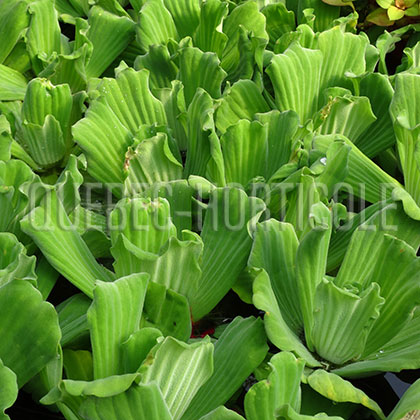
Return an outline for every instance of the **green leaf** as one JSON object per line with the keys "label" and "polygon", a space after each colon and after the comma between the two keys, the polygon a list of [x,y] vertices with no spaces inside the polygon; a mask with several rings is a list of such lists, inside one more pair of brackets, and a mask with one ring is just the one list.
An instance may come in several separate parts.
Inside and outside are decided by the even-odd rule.
{"label": "green leaf", "polygon": [[126,373],[124,369],[123,355],[121,351],[121,344],[128,339],[130,335],[138,330],[140,323],[149,276],[141,273],[121,278],[111,283],[97,282],[93,292],[93,302],[87,313],[87,317],[91,334],[91,338],[93,358],[94,378],[99,379],[114,375]]}
{"label": "green leaf", "polygon": [[370,73],[360,81],[360,95],[368,97],[377,120],[362,134],[354,141],[360,150],[369,157],[373,157],[392,146],[395,142],[395,138],[392,121],[389,112],[389,108],[394,92],[388,77],[379,73]]}
{"label": "green leaf", "polygon": [[88,297],[83,294],[76,294],[59,304],[56,308],[58,313],[60,328],[62,333],[61,344],[63,348],[67,346],[76,346],[84,341],[89,341],[89,327],[87,321],[87,312],[92,302]]}
{"label": "green leaf", "polygon": [[0,38],[2,41],[0,48],[0,64],[4,62],[17,43],[23,32],[27,28],[29,21],[27,11],[27,2],[22,1],[9,0],[2,2],[2,10],[0,13]]}
{"label": "green leaf", "polygon": [[[215,344],[214,357],[214,371],[211,377],[198,392],[192,401],[181,420],[188,420],[195,419],[210,412],[219,406],[225,404],[246,379],[260,364],[263,361],[268,349],[262,321],[251,317],[245,319],[238,317],[233,320],[222,334]],[[211,395],[211,400],[207,397]]]}
{"label": "green leaf", "polygon": [[184,171],[184,177],[191,175],[196,175],[206,177],[218,184],[224,185],[225,181],[224,177],[223,158],[219,139],[215,131],[213,118],[214,110],[213,100],[207,92],[199,88],[188,108],[187,141],[187,154]]}
{"label": "green leaf", "polygon": [[228,39],[226,46],[223,52],[222,65],[223,69],[228,73],[231,73],[240,63],[240,56],[241,52],[239,48],[239,41],[241,32],[241,28],[245,33],[252,32],[253,37],[262,40],[268,41],[268,36],[265,29],[266,23],[265,16],[259,12],[257,3],[252,1],[243,3],[236,7],[232,11],[223,22],[223,31],[226,35]]}
{"label": "green leaf", "polygon": [[219,407],[206,415],[200,418],[200,420],[244,420],[244,418],[235,412],[224,407]]}
{"label": "green leaf", "polygon": [[186,36],[192,36],[195,32],[200,20],[200,4],[198,0],[164,0],[164,4],[171,14],[175,24],[178,33],[180,38],[184,38]]}
{"label": "green leaf", "polygon": [[266,17],[266,30],[269,37],[269,42],[268,46],[272,49],[275,43],[282,35],[290,32],[296,30],[295,17],[293,11],[288,11],[284,3],[276,3],[274,4],[269,4],[261,10],[262,14]]}
{"label": "green leaf", "polygon": [[18,395],[18,387],[16,379],[16,374],[6,366],[5,366],[0,359],[0,383],[2,384],[2,388],[0,394],[0,420],[10,420],[10,418],[4,411],[8,408],[12,406],[16,400]]}
{"label": "green leaf", "polygon": [[135,246],[142,251],[147,253],[158,254],[162,246],[167,242],[169,238],[176,235],[176,228],[172,223],[170,217],[170,209],[168,201],[159,197],[156,201],[146,198],[126,198],[119,201],[111,213],[110,220],[110,229],[112,244],[116,243],[118,236],[122,235]]}
{"label": "green leaf", "polygon": [[212,98],[216,99],[221,96],[221,85],[226,76],[226,72],[220,67],[220,61],[215,53],[211,52],[203,52],[197,48],[191,47],[184,47],[179,52],[179,73],[178,78],[183,83],[185,99],[187,106],[191,103],[198,88],[204,89]]}
{"label": "green leaf", "polygon": [[143,317],[141,323],[141,327],[151,327],[159,329],[164,336],[171,336],[182,341],[187,341],[191,335],[191,316],[190,309],[187,298],[157,283],[149,282],[148,290],[146,296],[143,312]]}
{"label": "green leaf", "polygon": [[414,416],[419,413],[420,407],[420,403],[418,397],[420,390],[420,380],[415,381],[403,395],[399,402],[387,418],[389,420],[398,420],[402,418],[411,414],[414,414]]}
{"label": "green leaf", "polygon": [[[304,18],[304,9],[312,9],[315,16],[314,28],[316,32],[321,32],[331,27],[333,21],[340,16],[340,7],[332,7],[328,4],[325,4],[328,1],[321,0],[298,0],[298,11],[297,15],[299,23],[302,23]],[[344,0],[328,0],[329,3],[333,1],[346,1]],[[287,1],[288,4],[290,0]]]}
{"label": "green leaf", "polygon": [[274,413],[282,406],[286,404],[290,406],[299,413],[301,402],[301,392],[300,385],[304,367],[304,362],[300,359],[296,359],[294,355],[288,352],[282,352],[273,356],[269,363],[272,369],[267,379],[257,383],[251,387],[245,397],[245,411],[248,420],[270,420],[274,418]]}
{"label": "green leaf", "polygon": [[359,295],[350,292],[337,286],[331,281],[324,280],[317,286],[313,308],[313,325],[311,338],[317,353],[324,359],[336,365],[342,365],[353,359],[359,359],[362,355],[369,332],[373,324],[378,317],[384,300],[379,293],[381,288],[374,282]]}
{"label": "green leaf", "polygon": [[26,217],[21,220],[21,227],[24,232],[32,237],[34,241],[41,250],[48,261],[54,268],[75,285],[88,296],[92,298],[94,284],[97,279],[107,281],[113,280],[112,275],[108,272],[99,264],[96,261],[78,232],[71,223],[60,200],[59,200],[55,191],[51,191],[47,196],[42,205],[34,209]]}
{"label": "green leaf", "polygon": [[66,376],[66,378],[73,380],[88,381],[93,381],[93,367],[92,352],[85,350],[77,350],[63,349],[63,364]]}
{"label": "green leaf", "polygon": [[318,97],[320,90],[320,82],[323,57],[321,51],[305,49],[296,43],[290,46],[284,53],[273,56],[270,65],[267,67],[266,72],[270,78],[274,88],[276,106],[281,111],[293,110],[297,113],[301,122],[305,122],[307,119],[311,118],[318,109]]}
{"label": "green leaf", "polygon": [[22,280],[26,280],[31,282],[35,285],[36,284],[35,263],[36,259],[35,256],[27,256],[27,251],[23,244],[19,242],[13,234],[4,232],[0,232],[0,247],[1,251],[0,256],[0,285],[3,285],[15,279]]}
{"label": "green leaf", "polygon": [[199,389],[211,376],[213,372],[213,346],[210,342],[206,340],[190,345],[178,341],[171,337],[168,337],[151,352],[140,370],[141,376],[141,384],[157,383],[162,393],[164,399],[172,415],[174,420],[180,419],[188,407],[190,403]]}
{"label": "green leaf", "polygon": [[153,45],[166,45],[170,39],[177,41],[179,37],[173,18],[164,4],[162,0],[148,0],[141,9],[136,29],[137,33],[137,41],[140,47],[146,51]]}
{"label": "green leaf", "polygon": [[220,140],[224,157],[226,182],[229,184],[234,183],[246,186],[252,179],[258,176],[266,177],[269,155],[268,144],[268,126],[256,121],[240,120],[236,124],[229,127],[226,132],[222,135]]}
{"label": "green leaf", "polygon": [[350,382],[343,379],[333,373],[325,372],[327,371],[319,369],[308,376],[308,382],[311,387],[322,395],[336,402],[350,402],[363,405],[364,406],[375,412],[380,419],[384,419],[385,417],[381,409],[376,402],[371,399],[362,391],[353,386]]}
{"label": "green leaf", "polygon": [[202,270],[202,276],[197,293],[193,300],[192,313],[194,321],[200,319],[214,308],[234,284],[239,274],[245,266],[252,244],[252,240],[249,234],[253,224],[264,209],[264,204],[259,198],[249,197],[241,190],[234,188],[215,189],[211,194],[201,235],[204,245],[204,249],[201,266]]}
{"label": "green leaf", "polygon": [[252,121],[256,113],[262,113],[270,111],[270,108],[267,104],[257,84],[250,80],[240,80],[234,84],[231,88],[225,90],[219,106],[216,112],[216,125],[218,130],[223,134],[232,125],[236,124],[240,120],[244,119]]}
{"label": "green leaf", "polygon": [[326,268],[328,248],[331,234],[331,214],[329,209],[322,203],[317,203],[312,206],[310,215],[311,225],[311,230],[304,235],[297,250],[296,261],[296,277],[298,294],[302,313],[302,317],[307,345],[311,351],[313,348],[313,343],[312,331],[314,324],[315,291],[317,287],[322,281]]}
{"label": "green leaf", "polygon": [[139,192],[143,190],[157,182],[165,182],[175,180],[182,178],[183,167],[173,154],[170,148],[168,138],[165,133],[157,133],[157,135],[143,140],[140,143],[134,150],[130,149],[127,153],[124,168],[127,174],[125,182],[125,186],[131,194],[137,191]]}
{"label": "green leaf", "polygon": [[151,349],[157,344],[162,334],[158,329],[145,327],[139,330],[130,335],[130,336],[126,341],[121,344],[121,349],[123,364],[123,371],[127,373],[135,373],[139,368],[146,358]]}
{"label": "green leaf", "polygon": [[80,145],[87,157],[89,173],[98,180],[104,182],[120,182],[124,179],[123,168],[127,149],[133,142],[133,137],[142,124],[150,125],[156,123],[160,125],[165,124],[166,120],[162,103],[151,94],[148,86],[149,74],[147,70],[136,72],[132,69],[128,69],[119,73],[116,79],[104,79],[98,88],[101,94],[92,104],[88,110],[86,117],[78,121],[73,127],[73,134],[75,139]]}
{"label": "green leaf", "polygon": [[253,247],[248,262],[249,266],[262,269],[266,271],[270,279],[272,289],[274,293],[280,311],[287,325],[298,335],[302,327],[302,317],[296,280],[296,276],[294,268],[296,264],[296,254],[299,243],[292,225],[280,222],[274,219],[271,219],[258,224],[254,239]]}
{"label": "green leaf", "polygon": [[356,97],[349,94],[334,96],[334,87],[326,92],[328,99],[327,103],[320,111],[319,117],[322,124],[318,130],[320,134],[342,134],[350,140],[357,144],[357,139],[375,122],[376,118],[373,112],[368,98],[364,97]]}
{"label": "green leaf", "polygon": [[57,349],[61,336],[56,312],[53,306],[43,300],[41,294],[27,281],[15,280],[0,287],[0,302],[1,334],[4,339],[0,344],[0,357],[4,364],[16,374],[19,388],[36,374],[51,360],[57,356]]}
{"label": "green leaf", "polygon": [[226,2],[219,0],[210,0],[201,4],[201,9],[200,20],[194,38],[194,43],[200,50],[204,51],[215,52],[219,57],[221,56],[227,41],[227,36],[222,32],[217,29],[227,15],[228,13],[228,5]]}
{"label": "green leaf", "polygon": [[398,20],[404,17],[404,10],[401,9],[394,6],[390,6],[387,10],[387,13],[390,20],[393,21]]}
{"label": "green leaf", "polygon": [[[99,7],[95,6],[89,10],[88,27],[84,34],[89,41],[92,51],[84,68],[85,79],[88,80],[92,77],[99,77],[124,50],[135,37],[135,25],[133,21],[127,17],[121,16],[117,16]],[[97,3],[101,5],[102,1]]]}
{"label": "green leaf", "polygon": [[58,21],[58,15],[53,3],[48,0],[40,0],[32,3],[27,7],[31,16],[28,30],[26,35],[27,39],[27,48],[32,62],[32,66],[36,74],[40,73],[44,68],[54,53],[57,54],[61,52],[60,37],[60,29]]}
{"label": "green leaf", "polygon": [[155,382],[147,385],[134,385],[126,391],[117,395],[105,398],[99,398],[91,397],[82,403],[79,412],[84,419],[97,420],[119,420],[123,418],[127,420],[171,420],[173,419],[165,403],[161,392]]}
{"label": "green leaf", "polygon": [[269,339],[275,346],[284,351],[292,351],[300,357],[305,360],[308,366],[320,366],[319,362],[315,359],[302,343],[297,335],[295,334],[284,320],[277,303],[277,300],[271,287],[270,280],[264,269],[254,280],[253,289],[253,304],[259,309],[265,312],[264,321],[266,331]]}
{"label": "green leaf", "polygon": [[404,177],[405,188],[413,197],[418,205],[420,202],[420,190],[419,186],[420,174],[420,157],[418,151],[418,145],[420,130],[420,126],[417,116],[420,109],[420,101],[417,97],[416,93],[420,88],[420,75],[403,74],[396,77],[395,88],[395,94],[391,104],[390,111],[394,124],[394,128],[397,141],[398,152]]}
{"label": "green leaf", "polygon": [[23,100],[25,94],[27,83],[26,78],[22,74],[15,70],[11,68],[4,65],[0,64],[0,101],[8,101]]}
{"label": "green leaf", "polygon": [[420,337],[420,311],[416,309],[411,320],[403,327],[399,333],[379,350],[364,358],[364,360],[347,365],[334,370],[336,374],[350,378],[370,375],[375,372],[398,372],[404,369],[418,369],[420,365],[420,347],[419,343]]}

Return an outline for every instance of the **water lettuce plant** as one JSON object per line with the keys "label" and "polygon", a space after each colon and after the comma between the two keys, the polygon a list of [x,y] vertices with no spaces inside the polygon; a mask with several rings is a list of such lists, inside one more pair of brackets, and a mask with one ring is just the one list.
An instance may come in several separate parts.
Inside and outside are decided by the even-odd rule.
{"label": "water lettuce plant", "polygon": [[[177,0],[0,0],[0,419],[15,418],[24,393],[67,420],[268,420],[353,419],[369,418],[397,420],[420,411],[418,379],[398,402],[375,397],[364,381],[367,377],[411,371],[417,378],[420,367],[420,160],[418,151],[420,98],[418,1],[357,2],[328,0],[271,1]],[[368,21],[398,28],[369,27]]]}

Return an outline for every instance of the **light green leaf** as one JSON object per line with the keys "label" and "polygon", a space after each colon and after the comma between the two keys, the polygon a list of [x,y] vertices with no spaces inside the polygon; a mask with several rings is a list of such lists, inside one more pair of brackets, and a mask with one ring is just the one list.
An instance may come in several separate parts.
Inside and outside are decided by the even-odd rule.
{"label": "light green leaf", "polygon": [[228,13],[228,5],[226,2],[219,0],[209,0],[201,4],[201,10],[200,19],[194,39],[194,44],[203,51],[215,52],[220,57],[226,44],[228,38],[224,33],[218,30],[220,24],[221,24]]}
{"label": "light green leaf", "polygon": [[13,234],[4,232],[0,232],[0,250],[1,248],[0,257],[0,285],[3,285],[15,279],[29,281],[35,285],[36,284],[35,263],[36,259],[35,256],[27,256],[27,251],[23,244],[19,242]]}
{"label": "light green leaf", "polygon": [[288,11],[285,4],[281,3],[269,4],[261,10],[262,14],[266,17],[266,30],[269,37],[269,42],[268,46],[272,49],[275,43],[283,34],[288,33],[295,30],[296,26],[295,21],[295,17],[293,11]]}
{"label": "light green leaf", "polygon": [[384,419],[385,417],[381,409],[376,402],[371,399],[362,391],[353,386],[350,382],[343,379],[333,373],[326,372],[325,370],[318,369],[308,377],[308,382],[311,387],[322,395],[336,402],[350,402],[363,405],[364,406],[375,412],[380,419]]}
{"label": "light green leaf", "polygon": [[394,409],[387,418],[389,420],[397,420],[401,419],[406,416],[408,417],[410,414],[415,416],[419,414],[420,410],[420,400],[419,402],[418,397],[420,390],[420,380],[415,381],[403,395],[399,402]]}
{"label": "light green leaf", "polygon": [[213,100],[207,92],[199,88],[188,108],[187,141],[187,154],[184,171],[184,176],[196,175],[208,178],[212,181],[223,186],[225,182],[223,170],[223,158],[219,139],[215,131],[213,118],[214,110]]}
{"label": "light green leaf", "polygon": [[16,379],[16,374],[6,366],[5,366],[0,359],[0,382],[2,386],[0,393],[0,420],[10,420],[10,417],[4,412],[7,408],[11,407],[16,400],[18,395],[18,387]]}
{"label": "light green leaf", "polygon": [[352,378],[353,377],[362,377],[370,375],[377,372],[398,372],[404,369],[418,369],[420,366],[420,310],[416,309],[412,318],[401,330],[397,335],[379,350],[364,358],[364,360],[344,366],[334,370],[335,373],[341,376]]}
{"label": "light green leaf", "polygon": [[0,13],[0,38],[2,41],[0,48],[0,64],[4,62],[15,46],[24,31],[27,27],[29,22],[27,10],[27,2],[23,1],[8,0],[2,2],[2,10]]}
{"label": "light green leaf", "polygon": [[210,342],[206,340],[190,345],[178,341],[171,337],[167,337],[163,342],[152,351],[140,369],[141,377],[141,384],[145,384],[156,383],[162,392],[163,397],[172,415],[174,420],[180,419],[188,407],[190,403],[199,389],[211,376],[213,372],[213,346]]}
{"label": "light green leaf", "polygon": [[146,358],[151,349],[157,344],[160,337],[162,337],[162,333],[158,329],[145,327],[139,330],[130,335],[130,336],[126,341],[121,344],[121,349],[123,364],[123,371],[127,373],[133,373],[137,371]]}
{"label": "light green leaf", "polygon": [[245,266],[252,244],[252,240],[248,232],[253,230],[253,224],[265,208],[264,204],[259,198],[249,197],[241,190],[234,188],[215,189],[211,194],[201,235],[204,245],[204,250],[202,260],[202,276],[197,293],[193,299],[192,314],[194,320],[198,320],[209,312],[225,295],[234,284],[239,274]]}
{"label": "light green leaf", "polygon": [[379,73],[371,73],[364,77],[360,82],[360,95],[368,97],[372,107],[373,112],[377,119],[371,126],[354,141],[360,150],[369,157],[373,157],[390,147],[395,143],[395,137],[391,118],[389,114],[389,108],[394,92],[388,77]]}
{"label": "light green leaf", "polygon": [[[312,9],[315,16],[314,29],[321,32],[329,28],[334,20],[340,16],[340,7],[332,7],[323,0],[300,0],[295,3],[298,3],[298,14],[297,12],[298,22],[300,23],[304,22],[304,9]],[[287,0],[288,7],[290,8],[289,4],[290,0]],[[330,1],[338,1],[336,0],[327,0]]]}
{"label": "light green leaf", "polygon": [[63,366],[66,374],[66,378],[73,380],[88,381],[93,381],[93,367],[92,352],[85,350],[79,350],[63,349]]}
{"label": "light green leaf", "polygon": [[144,305],[143,316],[141,323],[141,327],[151,327],[159,329],[164,336],[171,336],[182,341],[186,341],[190,338],[192,329],[191,322],[191,313],[187,298],[171,290],[160,284],[149,282],[148,289]]}
{"label": "light green leaf", "polygon": [[320,202],[312,206],[310,216],[311,230],[304,235],[297,249],[296,262],[296,277],[298,294],[302,313],[302,317],[307,345],[310,350],[313,350],[313,344],[312,330],[314,323],[315,290],[322,281],[326,268],[328,249],[332,227],[330,210],[326,206]]}
{"label": "light green leaf", "polygon": [[240,120],[244,119],[252,121],[256,113],[262,113],[270,111],[270,109],[256,83],[250,80],[240,80],[234,84],[231,88],[227,89],[224,93],[216,113],[216,125],[218,130],[223,134],[227,130],[229,126],[236,124]]}
{"label": "light green leaf", "polygon": [[87,312],[92,302],[88,297],[83,294],[75,294],[60,304],[56,307],[58,314],[60,328],[62,333],[61,344],[62,347],[71,346],[75,347],[83,341],[88,342],[89,340],[89,327],[87,321]]}
{"label": "light green leaf", "polygon": [[360,358],[363,352],[367,338],[374,322],[379,316],[384,300],[379,293],[380,289],[377,283],[373,283],[359,295],[338,287],[331,281],[324,280],[317,286],[313,308],[313,325],[311,338],[317,353],[324,359],[338,365],[342,365],[351,360]]}
{"label": "light green leaf", "polygon": [[206,415],[200,418],[200,420],[244,420],[244,418],[235,412],[224,407],[219,407]]}
{"label": "light green leaf", "polygon": [[221,96],[221,85],[226,76],[226,72],[220,66],[220,62],[216,54],[212,52],[203,52],[197,48],[193,47],[184,47],[179,52],[179,73],[178,78],[183,83],[185,99],[187,106],[191,103],[198,88],[204,89],[212,98],[216,99]]}
{"label": "light green leaf", "polygon": [[27,83],[26,78],[19,72],[11,68],[4,65],[0,64],[0,101],[8,101],[23,100],[25,94]]}
{"label": "light green leaf", "polygon": [[276,298],[270,284],[270,279],[264,270],[254,279],[253,291],[254,295],[253,300],[254,305],[259,309],[265,312],[264,321],[266,331],[269,339],[275,346],[284,351],[291,351],[306,361],[308,366],[320,366],[319,362],[315,359],[284,320],[279,308]]}
{"label": "light green leaf", "polygon": [[297,359],[294,355],[288,352],[281,352],[273,356],[268,364],[273,368],[267,379],[257,383],[251,387],[245,397],[245,411],[248,420],[270,420],[275,418],[274,413],[285,404],[289,405],[298,412],[300,411],[301,397],[301,392],[300,385],[304,367],[304,363],[302,359]]}
{"label": "light green leaf", "polygon": [[301,332],[302,324],[302,317],[296,280],[296,276],[294,268],[296,264],[296,254],[299,243],[295,232],[291,224],[279,222],[275,219],[271,219],[258,224],[254,239],[253,247],[248,262],[248,266],[264,269],[267,273],[270,279],[272,289],[276,298],[277,303],[284,320],[291,330],[298,334]]}
{"label": "light green leaf", "polygon": [[199,0],[164,0],[164,4],[171,14],[175,24],[178,33],[181,39],[187,36],[192,36],[195,32],[200,20],[200,4]]}
{"label": "light green leaf", "polygon": [[131,194],[143,191],[152,185],[157,182],[165,182],[175,180],[182,178],[183,167],[173,154],[170,148],[168,138],[165,133],[157,133],[157,135],[143,140],[140,143],[133,151],[130,147],[127,153],[124,168],[127,174],[125,182],[125,186]]}
{"label": "light green leaf", "polygon": [[141,125],[165,124],[166,120],[162,103],[151,94],[148,85],[148,70],[143,70],[136,72],[132,69],[128,69],[119,73],[116,79],[104,79],[98,88],[101,93],[98,99],[94,100],[85,117],[76,123],[73,127],[73,135],[84,151],[87,157],[89,173],[101,182],[121,182],[123,178],[123,168],[127,149],[133,142],[133,137]]}
{"label": "light green leaf", "polygon": [[272,59],[270,65],[267,67],[266,72],[270,78],[274,88],[276,106],[281,111],[293,110],[297,113],[301,122],[304,122],[313,116],[318,109],[318,97],[320,90],[320,82],[323,57],[322,53],[317,50],[311,50],[301,47],[298,43],[294,43],[282,54],[275,55]]}
{"label": "light green leaf", "polygon": [[99,264],[96,261],[78,232],[71,223],[60,200],[59,200],[55,191],[51,191],[46,197],[42,205],[34,209],[26,217],[21,220],[21,228],[26,234],[30,235],[49,262],[54,268],[86,294],[92,298],[94,284],[97,279],[107,281],[113,280],[112,275],[108,272]]}
{"label": "light green leaf", "polygon": [[0,344],[0,357],[4,364],[16,374],[19,388],[36,374],[51,360],[57,356],[57,350],[61,335],[56,312],[53,306],[43,300],[41,294],[27,281],[15,280],[0,287],[0,301],[1,335],[3,339]]}
{"label": "light green leaf", "polygon": [[229,127],[225,133],[221,136],[220,141],[222,148],[225,165],[225,171],[226,181],[228,184],[233,183],[240,184],[245,186],[254,178],[258,176],[266,177],[269,157],[268,142],[268,126],[256,121],[241,120]]}
{"label": "light green leaf", "polygon": [[[127,17],[121,16],[117,16],[97,6],[90,8],[88,19],[88,28],[85,33],[85,35],[91,45],[92,51],[84,68],[85,79],[88,80],[92,77],[99,77],[108,67],[124,50],[135,37],[135,25],[133,21]],[[98,1],[99,6],[104,2]]]}
{"label": "light green leaf", "polygon": [[[263,361],[268,349],[262,321],[251,317],[245,319],[238,317],[233,320],[222,334],[215,344],[214,357],[214,371],[211,377],[198,392],[192,401],[181,420],[192,420],[210,412],[219,406],[225,404],[246,379],[260,364]],[[213,396],[210,400],[209,395]]]}
{"label": "light green leaf", "polygon": [[128,339],[130,335],[138,330],[140,323],[149,275],[141,273],[121,278],[111,283],[97,282],[93,292],[93,302],[87,313],[88,322],[91,334],[91,338],[93,358],[94,378],[99,379],[114,375],[126,373],[124,369],[123,354],[121,350],[121,344]]}
{"label": "light green leaf", "polygon": [[420,158],[418,150],[420,130],[418,115],[420,108],[420,101],[416,93],[420,88],[420,75],[404,74],[396,76],[395,89],[395,94],[392,101],[390,109],[391,116],[394,123],[394,128],[397,141],[398,152],[404,177],[405,188],[413,197],[418,205],[420,202],[420,189],[419,185],[420,175]]}
{"label": "light green leaf", "polygon": [[173,419],[165,403],[161,392],[155,382],[147,385],[134,385],[124,392],[111,397],[103,398],[99,398],[91,397],[84,401],[80,407],[79,412],[83,419],[96,420],[119,420],[123,418],[126,420],[171,420]]}
{"label": "light green leaf", "polygon": [[164,4],[162,0],[150,0],[145,2],[143,7],[141,8],[136,29],[137,33],[137,41],[140,47],[146,51],[148,51],[151,45],[166,45],[170,39],[177,41],[179,37],[173,18]]}

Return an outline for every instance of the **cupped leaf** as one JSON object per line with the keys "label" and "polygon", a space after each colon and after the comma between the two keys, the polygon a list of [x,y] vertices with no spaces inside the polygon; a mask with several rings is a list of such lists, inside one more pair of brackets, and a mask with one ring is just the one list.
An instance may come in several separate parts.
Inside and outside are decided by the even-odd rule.
{"label": "cupped leaf", "polygon": [[3,285],[15,279],[22,280],[28,280],[34,283],[36,278],[35,269],[35,263],[36,259],[35,256],[27,256],[26,249],[23,244],[19,242],[13,234],[0,232],[0,248],[2,251],[0,254],[0,285]]}
{"label": "cupped leaf", "polygon": [[191,36],[194,34],[197,27],[199,23],[200,15],[200,4],[198,0],[164,0],[164,4],[171,14],[175,24],[178,33],[181,39],[187,36]]}
{"label": "cupped leaf", "polygon": [[190,338],[192,329],[191,322],[191,315],[189,303],[186,297],[169,289],[162,285],[154,282],[149,282],[148,290],[146,295],[141,323],[141,327],[151,327],[159,329],[165,337],[170,336],[182,341],[186,341]]}
{"label": "cupped leaf", "polygon": [[1,334],[4,339],[0,345],[0,357],[4,364],[16,374],[18,386],[21,387],[36,374],[51,360],[57,356],[57,350],[61,335],[57,314],[53,306],[43,300],[41,294],[27,281],[15,280],[0,287],[0,300]]}
{"label": "cupped leaf", "polygon": [[341,365],[351,360],[360,358],[373,323],[378,317],[384,300],[379,293],[381,289],[373,282],[370,287],[364,291],[359,296],[344,289],[340,289],[333,282],[324,280],[317,286],[313,309],[313,325],[311,338],[316,351],[323,359],[337,365]]}
{"label": "cupped leaf", "polygon": [[199,288],[193,300],[192,311],[193,318],[197,320],[204,316],[218,303],[234,284],[239,274],[245,266],[253,242],[248,232],[253,229],[253,224],[265,207],[263,201],[254,197],[248,197],[245,192],[236,188],[227,187],[214,190],[211,194],[201,235],[204,244],[204,248],[201,267],[202,271],[202,277],[199,284]]}
{"label": "cupped leaf", "polygon": [[2,64],[0,64],[0,101],[8,101],[23,100],[25,94],[27,83],[26,78],[19,72],[13,69]]}
{"label": "cupped leaf", "polygon": [[172,415],[174,420],[180,419],[188,407],[188,406],[201,386],[210,378],[213,372],[213,345],[207,340],[189,345],[176,340],[172,337],[168,337],[151,352],[145,362],[140,369],[141,377],[140,384],[146,385],[152,383],[156,383],[161,391],[164,399]]}
{"label": "cupped leaf", "polygon": [[308,382],[311,387],[322,395],[336,402],[350,402],[363,405],[373,411],[380,419],[384,419],[385,417],[381,409],[377,403],[371,399],[362,391],[353,386],[350,382],[343,379],[333,373],[330,373],[324,370],[319,369],[308,376]]}
{"label": "cupped leaf", "polygon": [[292,354],[288,352],[282,352],[273,356],[269,363],[272,369],[267,379],[257,383],[251,387],[245,397],[245,411],[248,420],[270,420],[274,418],[277,410],[284,405],[288,405],[298,412],[300,411],[301,399],[301,391],[300,387],[304,366],[303,360],[297,358]]}
{"label": "cupped leaf", "polygon": [[217,128],[222,134],[232,125],[236,124],[239,120],[246,119],[252,121],[256,113],[262,113],[270,111],[270,107],[269,107],[256,83],[250,80],[240,80],[224,92],[219,106],[216,113],[216,124]]}
{"label": "cupped leaf", "polygon": [[298,335],[302,327],[302,316],[299,302],[299,298],[294,267],[296,266],[296,255],[299,244],[297,237],[292,225],[280,222],[274,219],[270,219],[257,225],[253,246],[248,262],[249,266],[262,269],[266,271],[270,279],[272,289],[276,297],[277,303],[286,324]]}
{"label": "cupped leaf", "polygon": [[387,418],[389,420],[398,420],[410,415],[411,414],[417,415],[420,411],[420,400],[419,402],[418,397],[420,390],[420,380],[415,381],[403,395],[399,402]]}
{"label": "cupped leaf", "polygon": [[320,364],[311,354],[301,341],[299,337],[294,333],[285,321],[280,310],[267,273],[263,270],[255,279],[253,285],[253,304],[259,309],[265,312],[264,321],[266,331],[269,339],[275,346],[284,351],[289,351],[293,352],[301,358],[305,360],[308,366],[320,366]]}
{"label": "cupped leaf", "polygon": [[82,403],[80,407],[79,412],[83,419],[96,420],[118,420],[122,418],[129,420],[171,420],[173,419],[166,405],[161,392],[157,384],[152,383],[147,385],[134,385],[124,392],[110,397],[103,398],[91,397]]}
{"label": "cupped leaf", "polygon": [[170,148],[167,135],[164,133],[157,133],[157,135],[143,140],[140,143],[134,150],[129,149],[127,153],[124,168],[127,174],[125,182],[125,186],[131,193],[143,191],[157,182],[165,182],[175,180],[182,178],[183,167],[173,154]]}
{"label": "cupped leaf", "polygon": [[312,330],[314,323],[315,290],[322,281],[326,268],[328,249],[332,227],[330,210],[323,203],[316,203],[311,208],[310,218],[312,226],[310,231],[304,235],[297,249],[296,262],[296,277],[299,300],[301,309],[306,341],[309,349],[313,350],[313,345]]}
{"label": "cupped leaf", "polygon": [[240,415],[234,411],[228,409],[224,407],[219,407],[206,415],[200,418],[200,420],[244,420],[244,418]]}
{"label": "cupped leaf", "polygon": [[30,212],[21,222],[21,227],[24,232],[31,236],[34,241],[41,250],[49,262],[54,268],[91,298],[93,295],[94,284],[97,279],[105,281],[113,280],[112,275],[103,268],[95,259],[86,244],[70,221],[65,211],[62,203],[57,196],[57,192],[53,190],[44,199],[43,203]]}
{"label": "cupped leaf", "polygon": [[10,420],[10,417],[4,412],[7,408],[11,407],[16,400],[18,395],[18,388],[16,375],[13,371],[3,364],[3,363],[0,359],[0,382],[2,386],[0,393],[0,420]]}
{"label": "cupped leaf", "polygon": [[138,24],[136,28],[137,34],[137,41],[141,48],[147,51],[151,45],[167,44],[170,39],[178,40],[179,36],[172,16],[164,4],[162,0],[148,0],[141,9],[138,19]]}
{"label": "cupped leaf", "polygon": [[[186,420],[195,419],[210,412],[219,406],[226,403],[245,380],[260,364],[263,361],[268,349],[262,321],[252,317],[244,319],[238,316],[226,329],[215,344],[214,355],[214,370],[213,374],[207,382],[203,385],[194,398],[182,418],[182,420]],[[211,400],[207,397],[212,394]]]}
{"label": "cupped leaf", "polygon": [[141,273],[125,277],[109,283],[97,282],[93,292],[93,302],[87,314],[91,336],[94,370],[94,378],[98,379],[125,373],[124,368],[123,355],[121,349],[122,342],[126,341],[132,333],[136,332],[139,328],[149,275]]}
{"label": "cupped leaf", "polygon": [[141,125],[165,124],[166,120],[162,103],[151,94],[148,85],[148,70],[143,70],[136,72],[131,68],[121,72],[116,79],[104,79],[99,88],[101,95],[92,104],[85,117],[76,123],[73,127],[73,134],[75,139],[80,145],[86,154],[89,173],[98,180],[104,182],[115,182],[120,183],[124,178],[123,169],[127,148],[133,143],[133,137]]}

